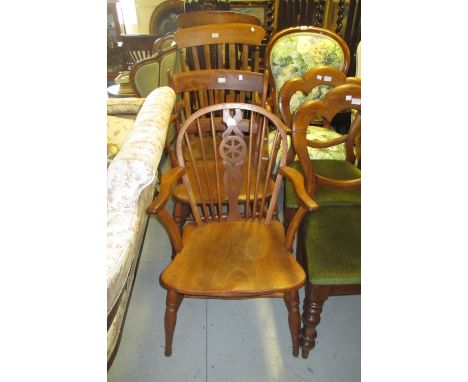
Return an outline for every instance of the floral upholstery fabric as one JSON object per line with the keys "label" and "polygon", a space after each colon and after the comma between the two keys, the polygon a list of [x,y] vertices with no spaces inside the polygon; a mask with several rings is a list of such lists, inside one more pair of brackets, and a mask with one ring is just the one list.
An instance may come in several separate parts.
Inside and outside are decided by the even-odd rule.
{"label": "floral upholstery fabric", "polygon": [[[135,119],[134,125],[118,153],[108,167],[107,182],[107,216],[108,220],[107,231],[107,306],[108,315],[115,307],[117,312],[108,331],[108,356],[110,356],[117,342],[123,318],[123,312],[128,301],[128,294],[133,283],[135,266],[139,252],[147,219],[145,209],[153,198],[157,179],[157,170],[163,151],[170,117],[175,100],[175,92],[168,86],[156,89],[148,95]],[[120,306],[114,306],[119,301]]]}
{"label": "floral upholstery fabric", "polygon": [[[286,81],[292,78],[301,77],[309,70],[320,65],[326,65],[333,66],[341,70],[344,65],[344,54],[339,44],[334,40],[327,36],[316,34],[298,32],[286,35],[277,41],[271,51],[270,56],[270,64],[273,77],[275,82],[276,96],[277,98],[281,88]],[[331,88],[327,85],[322,85],[312,90],[307,96],[301,92],[297,92],[291,99],[291,114],[294,114],[298,106],[306,101],[320,98]]]}
{"label": "floral upholstery fabric", "polygon": [[107,102],[107,160],[109,165],[122,146],[133,126],[135,118],[141,107],[144,101],[144,98],[109,98]]}
{"label": "floral upholstery fabric", "polygon": [[[317,149],[317,148],[308,147],[309,159],[327,159],[344,160],[346,155],[344,143],[342,144],[326,148]],[[340,134],[331,129],[317,126],[309,126],[307,132],[306,138],[309,140],[325,141],[340,137]],[[268,138],[270,151],[273,143],[275,132],[270,132]],[[276,159],[276,165],[278,167],[283,147],[280,146]],[[291,144],[291,139],[289,135],[287,137],[289,148]],[[297,154],[294,160],[298,160]]]}

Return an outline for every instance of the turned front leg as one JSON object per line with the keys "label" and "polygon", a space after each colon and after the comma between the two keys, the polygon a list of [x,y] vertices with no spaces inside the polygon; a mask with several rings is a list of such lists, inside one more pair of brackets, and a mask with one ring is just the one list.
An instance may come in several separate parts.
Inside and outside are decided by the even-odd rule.
{"label": "turned front leg", "polygon": [[314,348],[317,335],[316,327],[320,323],[320,319],[323,306],[324,303],[328,297],[329,288],[326,286],[319,286],[306,283],[306,295],[304,299],[304,303],[302,319],[304,325],[301,331],[300,338],[300,342],[302,350],[302,358],[306,359],[310,351]]}
{"label": "turned front leg", "polygon": [[169,357],[172,353],[172,345],[178,310],[184,296],[172,290],[168,290],[167,294],[166,303],[166,309],[164,321],[165,331],[165,356]]}
{"label": "turned front leg", "polygon": [[299,296],[298,289],[284,294],[284,300],[288,309],[288,321],[291,335],[292,343],[292,348],[293,356],[297,357],[299,353],[299,339],[300,323],[299,300]]}

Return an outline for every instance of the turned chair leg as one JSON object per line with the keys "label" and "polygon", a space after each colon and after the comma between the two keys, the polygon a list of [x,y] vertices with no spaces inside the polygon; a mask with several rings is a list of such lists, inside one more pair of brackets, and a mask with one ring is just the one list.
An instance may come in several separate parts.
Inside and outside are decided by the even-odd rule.
{"label": "turned chair leg", "polygon": [[175,200],[174,203],[173,212],[173,216],[174,220],[179,228],[181,232],[183,227],[190,213],[190,206],[179,201]]}
{"label": "turned chair leg", "polygon": [[176,292],[172,290],[168,290],[167,294],[166,303],[166,309],[164,321],[165,331],[165,356],[169,357],[172,353],[172,346],[173,338],[176,322],[178,309],[183,299],[183,295]]}
{"label": "turned chair leg", "polygon": [[288,310],[288,319],[291,336],[292,342],[292,352],[294,357],[298,357],[299,351],[299,339],[300,323],[299,300],[299,294],[297,289],[292,291],[284,294],[284,299],[286,306]]}
{"label": "turned chair leg", "polygon": [[317,335],[316,327],[320,322],[320,317],[324,303],[327,299],[329,295],[329,288],[326,286],[318,286],[307,283],[305,288],[306,294],[305,294],[302,319],[304,325],[300,334],[300,343],[302,350],[302,358],[306,359],[310,351],[314,348]]}

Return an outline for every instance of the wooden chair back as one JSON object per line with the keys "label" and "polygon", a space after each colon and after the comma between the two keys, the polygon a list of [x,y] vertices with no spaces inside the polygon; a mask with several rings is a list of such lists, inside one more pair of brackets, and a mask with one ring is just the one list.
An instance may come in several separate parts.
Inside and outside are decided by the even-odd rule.
{"label": "wooden chair back", "polygon": [[348,77],[340,70],[332,66],[318,66],[305,73],[303,77],[292,78],[285,82],[279,93],[278,100],[278,110],[283,120],[287,126],[291,126],[292,120],[292,116],[300,105],[308,100],[320,99],[332,88],[347,83],[354,83],[360,86],[361,82],[359,78],[352,77]]}
{"label": "wooden chair back", "polygon": [[261,24],[260,20],[255,16],[231,11],[198,11],[179,14],[176,20],[177,25],[180,29],[201,25],[213,24],[230,23],[243,23],[256,25],[260,26]]}
{"label": "wooden chair back", "polygon": [[[350,83],[337,86],[331,90],[320,100],[309,101],[301,105],[298,109],[294,117],[292,128],[292,140],[295,151],[298,156],[304,175],[307,190],[312,196],[318,186],[348,190],[352,189],[359,188],[361,183],[361,179],[343,180],[329,178],[315,173],[312,162],[309,157],[307,148],[310,147],[321,149],[345,143],[346,160],[353,164],[360,163],[361,157],[360,141],[361,129],[361,88],[359,85]],[[310,123],[318,118],[322,118],[325,122],[323,127],[329,127],[331,122],[336,115],[340,112],[353,110],[357,111],[348,133],[332,140],[324,141],[310,140],[306,139],[307,129]]]}
{"label": "wooden chair back", "polygon": [[[218,221],[234,221],[242,219],[260,220],[269,225],[276,207],[282,176],[278,173],[274,174],[276,157],[280,144],[287,148],[285,127],[278,117],[265,109],[255,105],[240,103],[225,103],[206,107],[189,116],[177,134],[176,149],[178,164],[183,167],[190,165],[190,171],[182,178],[187,192],[193,216],[198,225]],[[201,148],[201,158],[196,159],[193,155],[192,141],[198,140]],[[223,115],[223,130],[215,131],[215,115]],[[267,136],[269,128],[275,131],[273,145],[268,145]],[[286,150],[282,150],[280,166],[284,166],[286,162]],[[215,159],[206,157],[206,151],[210,145]],[[247,121],[247,127],[245,136],[240,126],[243,121]],[[196,125],[196,134],[190,134],[188,129]],[[190,159],[186,161],[185,152],[189,153]],[[228,200],[228,204],[223,204],[223,200]],[[202,200],[194,196],[195,192]],[[210,123],[201,123],[208,120]],[[271,198],[266,197],[271,193]]]}
{"label": "wooden chair back", "polygon": [[156,39],[156,35],[136,35],[129,34],[127,35],[121,35],[123,52],[124,66],[126,70],[130,70],[131,66],[136,62],[142,59],[149,58],[152,54],[153,45]]}
{"label": "wooden chair back", "polygon": [[260,26],[252,24],[229,23],[219,24],[201,25],[188,28],[180,29],[174,34],[174,39],[180,51],[181,63],[182,71],[186,71],[206,69],[225,69],[238,70],[259,71],[260,49],[261,42],[265,35],[265,30]]}
{"label": "wooden chair back", "polygon": [[344,39],[336,33],[330,30],[322,28],[305,26],[300,26],[285,29],[277,33],[272,37],[267,46],[265,59],[266,63],[266,67],[270,70],[270,85],[277,100],[278,95],[284,83],[288,80],[295,77],[303,77],[306,72],[315,67],[320,65],[333,66],[342,71],[346,74],[350,64],[350,50]]}
{"label": "wooden chair back", "polygon": [[268,73],[261,73],[239,70],[211,69],[213,70],[205,70],[175,73],[169,72],[169,83],[172,88],[182,99],[182,103],[176,103],[175,108],[175,112],[177,116],[177,125],[179,130],[181,124],[192,114],[197,110],[214,104],[238,102],[243,103],[255,103],[258,99],[260,106],[265,107],[268,84]]}
{"label": "wooden chair back", "polygon": [[156,39],[153,45],[152,50],[152,54],[154,54],[161,50],[171,47],[173,44],[174,39],[174,35],[173,34],[169,34],[169,35]]}

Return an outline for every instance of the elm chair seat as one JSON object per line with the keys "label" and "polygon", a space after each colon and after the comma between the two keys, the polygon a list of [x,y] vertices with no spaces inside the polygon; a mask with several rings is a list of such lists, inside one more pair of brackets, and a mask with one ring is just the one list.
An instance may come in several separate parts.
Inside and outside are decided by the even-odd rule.
{"label": "elm chair seat", "polygon": [[[360,206],[361,202],[361,188],[353,190],[332,189],[321,186],[318,186],[313,198],[321,207],[330,205],[337,206]],[[318,159],[311,161],[313,167],[316,174],[329,178],[345,180],[361,179],[361,170],[346,161]],[[285,207],[292,208],[298,208],[298,202],[292,186],[290,182],[286,180],[285,189]],[[289,166],[303,173],[299,160],[289,164]]]}
{"label": "elm chair seat", "polygon": [[[185,226],[183,233],[183,249],[161,275],[160,279],[163,286],[183,294],[192,295],[217,296],[240,296],[259,295],[263,292],[268,293],[282,292],[302,286],[305,280],[305,272],[290,253],[284,247],[284,240],[285,234],[283,225],[277,221],[273,221],[268,225],[258,221],[234,221],[198,226],[194,223],[190,223]],[[266,268],[277,271],[262,272]],[[193,274],[191,278],[187,279],[187,274]]]}
{"label": "elm chair seat", "polygon": [[304,254],[308,260],[307,267],[309,282],[315,285],[333,285],[360,284],[360,255],[361,247],[360,238],[361,230],[360,205],[336,206],[329,205],[325,206],[322,205],[316,213],[307,215],[303,221],[303,232],[308,232],[304,237]]}

